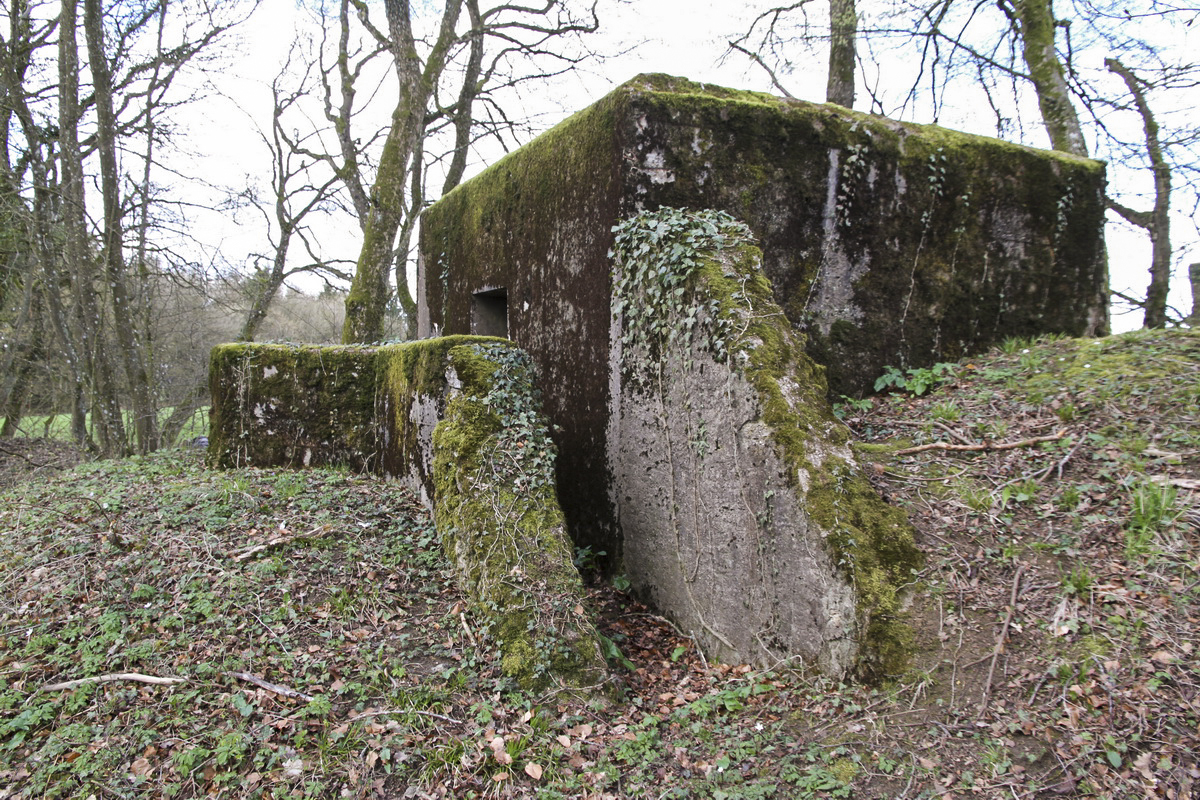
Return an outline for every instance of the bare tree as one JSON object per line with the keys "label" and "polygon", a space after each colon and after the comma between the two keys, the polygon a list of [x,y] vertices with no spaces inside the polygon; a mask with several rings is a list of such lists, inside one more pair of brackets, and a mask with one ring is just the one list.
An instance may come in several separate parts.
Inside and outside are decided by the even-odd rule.
{"label": "bare tree", "polygon": [[[859,19],[856,0],[829,0],[825,6],[806,0],[786,5],[769,8],[758,15],[744,34],[728,42],[729,49],[748,58],[766,72],[776,90],[788,97],[794,96],[784,85],[782,76],[793,72],[796,56],[828,41],[827,74],[825,101],[852,108],[856,97]],[[810,10],[815,10],[814,16],[810,17]]]}
{"label": "bare tree", "polygon": [[1170,279],[1172,250],[1170,232],[1171,169],[1165,158],[1159,135],[1159,127],[1147,101],[1146,84],[1117,59],[1110,58],[1105,61],[1108,70],[1120,76],[1128,89],[1136,109],[1143,122],[1146,151],[1150,162],[1154,183],[1154,206],[1150,212],[1134,211],[1111,197],[1108,201],[1109,206],[1128,222],[1147,231],[1152,245],[1150,280],[1145,301],[1144,328],[1164,328],[1167,321],[1167,301]]}
{"label": "bare tree", "polygon": [[157,409],[153,395],[144,347],[145,333],[139,323],[143,318],[132,306],[132,299],[126,276],[124,224],[117,152],[117,121],[114,100],[113,76],[106,50],[101,0],[84,0],[84,26],[96,117],[96,140],[99,159],[102,202],[102,257],[107,288],[111,296],[112,314],[119,354],[132,399],[137,449],[144,454],[158,448]]}
{"label": "bare tree", "polygon": [[[36,5],[28,0],[7,0],[0,13],[8,28],[0,49],[0,120],[4,146],[0,164],[0,188],[7,185],[18,200],[20,273],[3,284],[21,294],[20,304],[6,303],[15,315],[11,340],[20,357],[0,360],[4,409],[18,408],[31,392],[52,410],[63,405],[41,386],[26,393],[32,366],[68,375],[73,437],[106,455],[151,450],[160,445],[157,422],[160,402],[151,336],[154,204],[151,173],[161,167],[155,149],[163,140],[162,120],[191,94],[171,97],[174,79],[254,7],[234,0],[74,0]],[[126,435],[125,411],[132,412],[134,441]]]}
{"label": "bare tree", "polygon": [[1053,149],[1087,157],[1088,150],[1067,82],[1066,71],[1058,55],[1056,44],[1056,31],[1060,25],[1054,14],[1052,0],[1011,0],[1011,5],[1003,1],[998,5],[1012,23],[1020,42],[1029,80],[1035,89],[1042,118]]}
{"label": "bare tree", "polygon": [[[369,342],[382,338],[385,310],[392,295],[388,286],[394,271],[398,299],[412,329],[416,309],[405,278],[408,249],[419,215],[431,195],[426,188],[428,164],[449,154],[442,191],[454,186],[464,174],[468,150],[478,129],[493,134],[513,128],[498,98],[501,90],[571,69],[582,57],[560,42],[598,29],[595,2],[576,6],[564,0],[541,0],[530,7],[500,2],[484,8],[477,0],[447,0],[426,40],[415,33],[416,18],[405,0],[385,0],[386,31],[372,23],[367,4],[361,0],[343,0],[339,18],[340,30],[337,66],[339,102],[326,103],[342,148],[339,167],[362,225],[363,241],[346,307],[344,342]],[[365,54],[384,53],[390,59],[398,85],[398,96],[371,181],[367,180],[353,141],[353,99],[357,74],[348,51],[350,9],[377,49]],[[450,145],[433,145],[442,131],[451,132]],[[441,97],[454,98],[443,105]]]}
{"label": "bare tree", "polygon": [[84,186],[84,166],[80,135],[83,110],[79,94],[80,67],[78,58],[77,25],[78,0],[66,0],[60,5],[58,64],[59,88],[59,133],[62,180],[60,188],[64,237],[64,257],[72,286],[78,350],[81,354],[91,402],[92,423],[97,435],[99,449],[105,456],[125,453],[125,432],[118,392],[105,340],[106,318],[101,302],[101,286],[89,245]]}
{"label": "bare tree", "polygon": [[[253,341],[266,317],[271,303],[288,278],[299,273],[320,271],[334,272],[344,279],[349,277],[323,261],[308,234],[307,219],[328,202],[340,179],[336,172],[327,172],[323,178],[314,178],[314,167],[320,160],[311,154],[305,139],[317,137],[314,131],[303,137],[288,132],[284,117],[310,92],[311,65],[303,71],[296,87],[292,89],[283,88],[293,60],[290,55],[287,63],[272,84],[273,109],[270,133],[259,133],[271,156],[271,198],[270,211],[249,188],[242,197],[267,218],[268,227],[273,237],[271,253],[267,256],[270,266],[261,272],[251,304],[237,337],[239,341]],[[288,264],[294,238],[299,239],[305,248],[309,260],[299,266]]]}

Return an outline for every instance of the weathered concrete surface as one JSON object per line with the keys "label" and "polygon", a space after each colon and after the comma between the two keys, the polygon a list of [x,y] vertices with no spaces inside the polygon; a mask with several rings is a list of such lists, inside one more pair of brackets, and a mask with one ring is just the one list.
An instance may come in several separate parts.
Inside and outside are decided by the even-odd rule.
{"label": "weathered concrete surface", "polygon": [[299,467],[344,464],[362,472],[380,468],[375,419],[376,354],[365,348],[320,348],[273,345],[232,344],[215,347],[211,354],[209,378],[212,401],[210,415],[209,462],[220,467],[273,466]]}
{"label": "weathered concrete surface", "polygon": [[[624,564],[634,588],[720,660],[770,665],[797,658],[831,675],[893,673],[903,669],[909,635],[899,616],[902,594],[920,561],[904,514],[887,506],[869,486],[849,445],[849,431],[830,412],[821,368],[813,364],[770,294],[758,250],[732,226],[721,244],[693,255],[695,267],[668,265],[665,280],[661,262],[642,263],[618,240],[610,366],[614,406],[608,432],[618,521],[625,535]],[[635,219],[642,231],[663,229],[662,214]],[[655,251],[679,247],[680,236],[656,237]],[[630,271],[641,271],[641,279],[628,280]]]}
{"label": "weathered concrete surface", "polygon": [[502,649],[502,668],[524,686],[544,687],[554,682],[577,690],[604,684],[606,671],[597,633],[583,607],[583,586],[575,568],[554,482],[554,452],[534,388],[534,368],[527,355],[507,341],[477,337],[448,337],[374,348],[234,344],[215,347],[211,361],[212,404],[209,459],[217,467],[342,465],[397,477],[415,489],[432,508],[442,544],[457,567],[458,581],[473,599],[473,609]]}
{"label": "weathered concrete surface", "polygon": [[1102,236],[1104,169],[1096,162],[932,127],[904,124],[839,108],[702,85],[660,75],[639,77],[459,187],[425,212],[418,273],[421,333],[470,333],[476,293],[503,291],[507,301],[507,335],[532,354],[544,379],[547,414],[556,425],[563,507],[576,540],[617,555],[622,540],[610,496],[612,470],[603,446],[611,401],[608,372],[611,227],[639,210],[665,207],[722,209],[747,223],[759,241],[776,302],[807,339],[808,353],[827,367],[832,393],[857,394],[882,373],[884,366],[913,367],[956,358],[1011,336],[1054,332],[1093,336],[1106,330],[1106,271]]}

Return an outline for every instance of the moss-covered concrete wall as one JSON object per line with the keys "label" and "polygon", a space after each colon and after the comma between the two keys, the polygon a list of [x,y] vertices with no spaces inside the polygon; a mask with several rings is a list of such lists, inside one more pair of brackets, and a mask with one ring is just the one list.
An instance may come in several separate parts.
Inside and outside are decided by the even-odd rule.
{"label": "moss-covered concrete wall", "polygon": [[[428,209],[423,220],[418,271],[419,335],[474,334],[471,322],[473,293],[501,287],[507,291],[507,336],[532,355],[542,376],[545,412],[556,425],[562,507],[580,539],[612,554],[620,546],[605,486],[604,435],[607,418],[608,339],[610,282],[607,253],[619,203],[621,151],[616,137],[622,97],[614,96],[587,109],[491,167]],[[586,482],[596,491],[580,490]]]}
{"label": "moss-covered concrete wall", "polygon": [[595,687],[605,682],[606,672],[598,635],[584,609],[582,584],[575,568],[554,481],[555,450],[542,413],[532,360],[508,340],[460,335],[380,347],[332,347],[238,344],[215,347],[211,359],[212,407],[208,458],[216,467],[344,465],[356,470],[377,471],[406,481],[432,507],[443,546],[456,564],[460,583],[472,598],[475,610],[501,647],[503,669],[525,686]]}
{"label": "moss-covered concrete wall", "polygon": [[620,226],[615,245],[611,378],[615,399],[608,433],[618,518],[625,537],[624,563],[634,588],[720,660],[769,666],[797,658],[837,677],[852,672],[875,677],[903,670],[910,634],[899,614],[904,586],[911,584],[920,560],[907,519],[873,492],[849,445],[849,430],[831,413],[822,369],[806,355],[802,341],[771,297],[771,285],[761,271],[761,254],[744,227],[723,214],[666,209],[637,216]]}
{"label": "moss-covered concrete wall", "polygon": [[375,423],[378,352],[358,347],[308,347],[238,343],[215,347],[210,358],[211,415],[208,456],[211,463],[221,467],[345,465],[362,472],[381,469],[379,431]]}
{"label": "moss-covered concrete wall", "polygon": [[453,191],[425,213],[418,271],[421,334],[471,332],[473,294],[501,288],[507,295],[508,335],[532,354],[546,380],[548,414],[557,427],[564,508],[576,539],[616,554],[621,542],[613,510],[611,472],[602,444],[612,392],[607,373],[612,225],[638,211],[665,206],[726,211],[748,224],[761,246],[775,301],[806,337],[808,353],[826,367],[832,394],[859,394],[888,366],[918,367],[983,349],[1004,337],[1052,332],[1094,336],[1107,330],[1107,279],[1102,235],[1104,168],[1097,162],[927,126],[903,124],[845,109],[714,87],[660,75],[640,76]]}
{"label": "moss-covered concrete wall", "polygon": [[629,84],[630,112],[621,117],[621,142],[630,167],[623,174],[623,212],[665,206],[721,209],[748,223],[760,243],[776,299],[794,325],[808,336],[808,352],[826,367],[834,394],[860,394],[889,366],[922,366],[979,351],[1008,336],[1053,332],[1095,336],[1107,331],[1107,278],[1103,239],[1105,167],[1099,162],[929,126],[904,124],[842,108],[704,86],[652,75]]}

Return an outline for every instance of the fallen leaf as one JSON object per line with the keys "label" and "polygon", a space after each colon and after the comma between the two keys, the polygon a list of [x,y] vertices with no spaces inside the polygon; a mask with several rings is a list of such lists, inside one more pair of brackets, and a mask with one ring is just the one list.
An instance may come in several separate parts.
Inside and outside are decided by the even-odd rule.
{"label": "fallen leaf", "polygon": [[506,766],[513,763],[512,756],[507,752],[504,739],[500,736],[497,736],[488,743],[490,748],[496,761],[501,764]]}
{"label": "fallen leaf", "polygon": [[524,768],[525,773],[534,780],[541,780],[543,773],[543,769],[540,765],[531,762],[526,764]]}
{"label": "fallen leaf", "polygon": [[557,735],[556,740],[562,747],[566,748],[570,748],[571,744],[571,739],[566,735]]}
{"label": "fallen leaf", "polygon": [[136,776],[143,777],[147,776],[153,771],[150,763],[145,757],[140,757],[133,761],[130,767],[131,773]]}

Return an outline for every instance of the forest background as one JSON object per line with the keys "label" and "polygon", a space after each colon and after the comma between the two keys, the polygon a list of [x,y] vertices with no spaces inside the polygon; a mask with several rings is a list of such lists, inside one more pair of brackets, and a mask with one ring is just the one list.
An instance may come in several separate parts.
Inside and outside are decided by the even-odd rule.
{"label": "forest background", "polygon": [[724,85],[763,90],[1100,158],[1109,162],[1109,239],[1116,330],[1184,324],[1190,315],[1188,265],[1198,259],[1197,63],[1193,60],[1200,8],[1172,2],[1009,0],[983,4],[954,0],[814,0],[790,4],[597,0],[531,0],[525,4],[454,0],[305,0],[7,0],[0,18],[0,337],[0,437],[45,434],[54,419],[69,418],[69,437],[99,454],[147,452],[173,444],[207,401],[207,354],[213,344],[234,339],[369,342],[413,334],[412,247],[423,208],[468,176],[636,74],[658,71]]}

